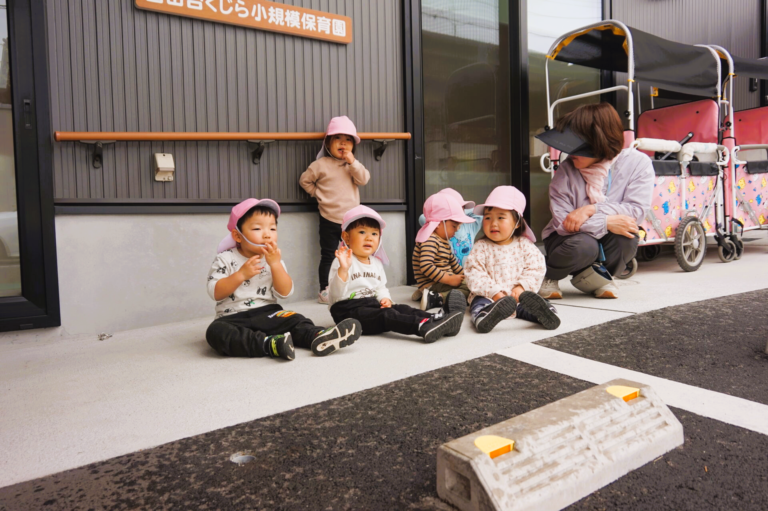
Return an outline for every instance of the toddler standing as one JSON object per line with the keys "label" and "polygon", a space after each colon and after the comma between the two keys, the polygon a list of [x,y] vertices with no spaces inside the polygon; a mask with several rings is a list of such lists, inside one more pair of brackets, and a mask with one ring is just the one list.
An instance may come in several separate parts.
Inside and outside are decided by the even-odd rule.
{"label": "toddler standing", "polygon": [[206,331],[206,339],[210,346],[221,355],[245,357],[269,357],[290,360],[295,358],[294,346],[311,349],[314,354],[324,356],[355,342],[361,334],[361,325],[355,320],[343,321],[333,327],[325,329],[314,325],[312,321],[293,311],[284,310],[276,302],[276,298],[287,298],[294,292],[293,282],[281,257],[281,252],[277,245],[277,221],[280,214],[279,204],[269,199],[258,200],[250,198],[233,207],[227,227],[230,232],[219,245],[217,255],[208,274],[207,290],[211,298],[216,301],[216,318]]}
{"label": "toddler standing", "polygon": [[356,146],[360,141],[355,125],[347,116],[332,118],[327,129],[323,145],[316,159],[300,178],[300,185],[311,196],[317,198],[320,217],[319,231],[321,254],[319,269],[320,292],[318,298],[318,303],[328,303],[328,276],[341,235],[341,224],[344,213],[360,204],[360,196],[358,186],[365,186],[370,178],[370,173],[354,156]]}
{"label": "toddler standing", "polygon": [[499,186],[492,191],[485,204],[475,207],[475,213],[483,215],[483,238],[477,241],[467,259],[466,273],[467,283],[470,290],[471,314],[478,333],[488,333],[502,320],[513,316],[540,324],[547,329],[555,329],[561,324],[554,307],[537,294],[546,272],[545,257],[535,245],[535,236],[522,217],[526,202],[524,195],[513,186]]}
{"label": "toddler standing", "polygon": [[365,206],[358,206],[344,214],[342,239],[345,246],[336,250],[336,260],[331,267],[329,291],[331,314],[335,321],[342,322],[351,318],[360,321],[363,335],[375,335],[390,331],[407,335],[419,336],[428,344],[444,336],[455,336],[461,328],[463,312],[433,314],[402,304],[393,304],[390,294],[386,286],[387,281],[383,263],[389,262],[381,245],[381,236],[386,224],[377,212]]}
{"label": "toddler standing", "polygon": [[453,251],[449,240],[454,236],[460,225],[474,223],[473,219],[464,214],[461,203],[457,202],[451,195],[440,192],[427,198],[424,204],[424,212],[426,223],[418,232],[412,259],[414,275],[422,295],[421,308],[425,311],[445,304],[447,312],[466,311],[469,291],[464,280],[464,271]]}

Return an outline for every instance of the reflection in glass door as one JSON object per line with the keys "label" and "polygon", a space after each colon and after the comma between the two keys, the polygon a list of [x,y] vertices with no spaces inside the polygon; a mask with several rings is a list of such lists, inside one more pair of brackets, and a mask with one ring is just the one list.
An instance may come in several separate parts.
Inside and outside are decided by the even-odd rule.
{"label": "reflection in glass door", "polygon": [[11,89],[10,57],[7,0],[0,0],[0,166],[0,297],[21,296],[21,282],[18,227],[14,148],[13,115]]}
{"label": "reflection in glass door", "polygon": [[458,189],[466,199],[481,203],[495,186],[511,184],[510,164],[509,55],[509,41],[508,0],[421,0],[422,32],[425,170],[427,196],[447,187]]}
{"label": "reflection in glass door", "polygon": [[[545,56],[556,38],[571,30],[602,20],[602,0],[537,0],[528,2],[529,108],[529,140],[531,169],[530,200],[532,228],[538,239],[551,217],[548,192],[551,176],[541,170],[539,163],[541,155],[547,152],[547,146],[533,137],[543,131],[547,121],[545,78]],[[600,71],[552,60],[549,66],[551,100],[597,90],[600,84]],[[583,104],[597,102],[599,96],[563,103],[556,108],[555,120]]]}

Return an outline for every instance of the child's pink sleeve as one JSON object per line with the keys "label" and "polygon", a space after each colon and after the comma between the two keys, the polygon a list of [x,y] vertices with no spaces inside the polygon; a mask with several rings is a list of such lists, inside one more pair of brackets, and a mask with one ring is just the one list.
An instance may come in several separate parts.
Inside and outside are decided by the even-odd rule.
{"label": "child's pink sleeve", "polygon": [[316,185],[317,179],[317,175],[314,163],[300,176],[300,185],[310,196],[315,197]]}
{"label": "child's pink sleeve", "polygon": [[541,286],[546,272],[546,259],[537,246],[526,238],[522,238],[520,244],[523,254],[523,268],[519,278],[519,283],[526,291],[537,292]]}
{"label": "child's pink sleeve", "polygon": [[465,278],[469,289],[474,295],[483,296],[491,299],[502,290],[502,286],[497,283],[493,278],[488,268],[490,254],[488,252],[489,248],[487,243],[478,242],[474,246],[468,257],[464,268]]}
{"label": "child's pink sleeve", "polygon": [[370,178],[370,174],[368,170],[357,160],[352,164],[347,166],[349,170],[350,175],[354,183],[359,186],[364,186],[369,182]]}

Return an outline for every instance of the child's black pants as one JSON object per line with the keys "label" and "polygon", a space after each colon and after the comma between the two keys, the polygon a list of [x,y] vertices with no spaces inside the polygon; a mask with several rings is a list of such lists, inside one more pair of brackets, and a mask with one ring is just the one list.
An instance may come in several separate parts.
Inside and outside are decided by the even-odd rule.
{"label": "child's black pants", "polygon": [[292,311],[285,311],[279,304],[272,304],[216,319],[208,328],[206,334],[206,339],[210,346],[220,355],[242,357],[263,357],[269,355],[264,350],[264,341],[267,336],[282,334],[290,332],[294,346],[309,349],[315,337],[323,328],[315,326],[313,322],[305,317]]}
{"label": "child's black pants", "polygon": [[402,304],[395,304],[390,308],[382,308],[377,298],[370,297],[357,299],[342,300],[331,306],[330,311],[333,318],[336,323],[348,318],[357,319],[362,325],[362,335],[376,335],[386,332],[394,332],[407,335],[419,335],[419,327],[423,320],[433,317],[430,313]]}
{"label": "child's black pants", "polygon": [[319,266],[319,282],[321,291],[328,286],[329,276],[330,270],[335,258],[335,253],[339,246],[342,231],[341,225],[326,219],[320,215],[319,233],[321,252],[321,258]]}

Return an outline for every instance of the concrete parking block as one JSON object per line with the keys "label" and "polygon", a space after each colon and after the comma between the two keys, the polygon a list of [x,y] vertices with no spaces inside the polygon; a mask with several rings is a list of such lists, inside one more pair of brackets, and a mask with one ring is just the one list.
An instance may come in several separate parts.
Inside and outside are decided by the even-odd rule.
{"label": "concrete parking block", "polygon": [[683,443],[683,427],[650,386],[623,379],[616,379],[442,445],[437,454],[437,487],[439,496],[463,511],[498,510],[529,511],[559,510],[571,504],[662,455]]}

